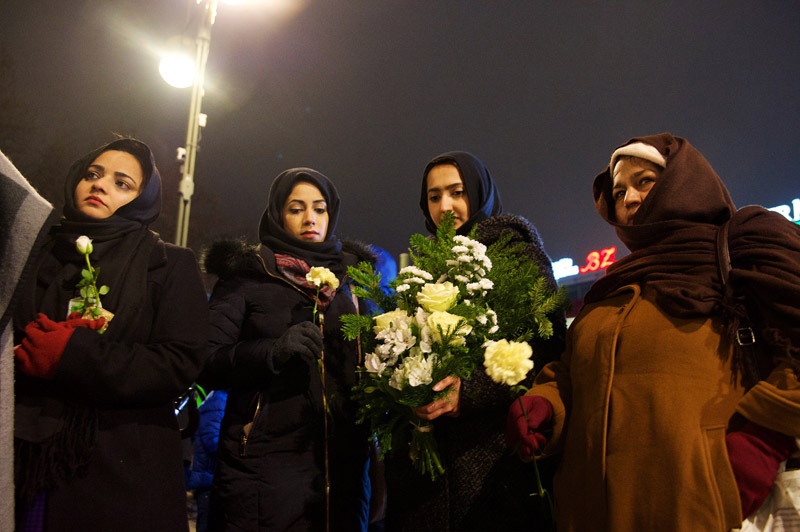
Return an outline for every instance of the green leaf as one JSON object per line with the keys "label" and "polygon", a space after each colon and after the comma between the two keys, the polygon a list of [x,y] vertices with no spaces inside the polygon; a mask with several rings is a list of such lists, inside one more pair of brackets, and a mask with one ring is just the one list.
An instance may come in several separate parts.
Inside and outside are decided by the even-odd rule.
{"label": "green leaf", "polygon": [[362,332],[365,333],[369,331],[372,325],[372,318],[366,315],[352,314],[341,315],[342,330],[343,336],[348,340],[355,340]]}
{"label": "green leaf", "polygon": [[105,295],[109,293],[110,289],[107,285],[102,285],[98,290],[99,295]]}
{"label": "green leaf", "polygon": [[380,309],[386,311],[396,309],[396,296],[393,294],[389,295],[384,292],[381,286],[381,275],[375,271],[371,263],[362,261],[355,266],[348,266],[348,275],[355,283],[353,289],[353,293],[359,298],[371,301]]}

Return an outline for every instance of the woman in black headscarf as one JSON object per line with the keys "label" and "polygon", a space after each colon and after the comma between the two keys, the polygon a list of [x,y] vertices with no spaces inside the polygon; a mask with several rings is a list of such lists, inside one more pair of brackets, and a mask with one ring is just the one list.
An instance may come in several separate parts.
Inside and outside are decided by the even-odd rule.
{"label": "woman in black headscarf", "polygon": [[[73,163],[67,177],[62,221],[52,228],[15,311],[17,379],[16,397],[15,460],[18,530],[173,530],[188,530],[180,437],[172,401],[188,388],[199,372],[203,358],[208,320],[202,281],[192,251],[165,244],[148,226],[160,215],[161,181],[149,147],[135,139],[121,138],[95,150]],[[77,287],[87,260],[76,250],[76,238],[87,235],[92,241],[91,264],[98,270],[98,284],[111,288],[101,299],[102,307],[113,314],[113,319],[68,316],[70,300],[79,295]]]}
{"label": "woman in black headscarf", "polygon": [[[210,301],[212,321],[209,359],[200,382],[214,388],[231,388],[221,429],[217,468],[211,498],[211,530],[323,530],[329,513],[329,530],[366,530],[369,495],[364,483],[368,452],[366,432],[355,424],[355,405],[349,398],[355,381],[358,352],[356,343],[343,340],[339,316],[357,311],[346,279],[346,266],[358,263],[359,258],[344,250],[334,233],[339,215],[339,196],[332,182],[322,174],[306,167],[287,170],[274,180],[260,225],[260,249],[238,242],[221,242],[212,246],[204,259],[206,270],[219,276]],[[333,274],[336,286],[324,284],[319,289],[305,277],[313,267],[325,267]],[[324,349],[324,390],[319,366]],[[325,497],[327,459],[330,498]],[[325,405],[329,411],[326,435]],[[323,330],[318,326],[324,314]]]}
{"label": "woman in black headscarf", "polygon": [[[387,495],[386,530],[519,530],[538,526],[543,515],[530,496],[535,489],[534,474],[530,465],[522,464],[506,450],[503,433],[505,413],[512,399],[507,386],[495,383],[482,371],[476,371],[468,382],[451,375],[435,385],[436,390],[451,389],[447,397],[414,410],[420,418],[434,421],[434,433],[446,473],[433,482],[415,471],[405,453],[397,452],[386,459]],[[423,174],[420,205],[428,231],[434,234],[445,213],[453,212],[457,235],[470,235],[488,246],[502,238],[509,238],[509,245],[520,244],[523,253],[533,261],[551,289],[557,289],[550,262],[536,228],[526,218],[503,214],[499,192],[486,166],[474,155],[460,150],[438,155],[428,163]],[[548,341],[532,341],[536,369],[556,358],[562,350],[566,326],[563,311],[551,316],[555,332]],[[546,483],[554,465],[549,463],[541,468]],[[533,377],[532,370],[524,384],[531,384]]]}
{"label": "woman in black headscarf", "polygon": [[665,133],[632,139],[615,150],[607,168],[595,178],[593,191],[597,210],[632,252],[609,268],[587,294],[586,304],[570,328],[567,350],[561,360],[544,367],[524,401],[527,412],[514,407],[509,414],[509,430],[525,456],[561,454],[561,467],[554,478],[559,531],[661,530],[735,530],[767,497],[781,462],[796,450],[795,438],[800,437],[800,228],[780,215],[755,205],[736,210],[725,186],[704,157],[687,140]]}

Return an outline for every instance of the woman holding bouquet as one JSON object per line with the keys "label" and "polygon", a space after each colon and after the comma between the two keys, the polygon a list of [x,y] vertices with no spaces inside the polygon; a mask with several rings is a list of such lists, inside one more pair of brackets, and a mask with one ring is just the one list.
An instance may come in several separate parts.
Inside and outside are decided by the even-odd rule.
{"label": "woman holding bouquet", "polygon": [[[414,410],[422,420],[433,421],[434,433],[445,473],[434,481],[414,470],[406,453],[398,450],[386,458],[387,500],[386,530],[430,531],[463,530],[513,530],[528,529],[542,518],[530,496],[535,488],[535,473],[507,451],[503,435],[505,414],[512,399],[508,387],[494,382],[482,371],[475,371],[469,381],[450,376],[433,385],[436,392],[449,389],[450,393],[444,398]],[[453,213],[457,235],[469,235],[474,228],[474,238],[487,246],[508,235],[510,245],[519,244],[523,254],[535,263],[550,289],[557,290],[550,261],[535,227],[522,217],[503,214],[499,192],[486,166],[474,155],[460,150],[441,154],[428,163],[423,174],[420,203],[428,231],[435,233],[446,212]],[[565,319],[563,312],[550,316],[555,332],[549,340],[532,342],[536,368],[554,359],[562,351],[565,332]],[[542,470],[546,478],[553,465],[545,464]],[[530,384],[533,378],[532,370],[524,383]]]}
{"label": "woman holding bouquet", "polygon": [[[158,218],[161,205],[161,180],[149,147],[135,139],[121,138],[95,150],[76,161],[67,174],[63,220],[51,229],[17,304],[14,316],[17,366],[15,447],[17,530],[188,531],[181,440],[172,403],[196,378],[204,358],[208,316],[205,293],[193,252],[164,243],[148,226]],[[103,317],[96,319],[88,307],[85,314],[67,315],[87,274],[87,259],[105,289],[100,289]]]}
{"label": "woman holding bouquet", "polygon": [[613,152],[608,167],[594,179],[595,208],[631,251],[595,283],[570,330],[569,348],[560,360],[547,365],[538,375],[534,387],[509,411],[509,430],[523,458],[561,454],[555,492],[559,531],[676,530],[726,531],[740,528],[744,519],[764,502],[782,463],[795,449],[800,433],[800,228],[778,214],[754,205],[737,210],[726,188],[704,157],[687,141],[666,133],[631,139]]}
{"label": "woman holding bouquet", "polygon": [[[339,196],[331,180],[310,168],[294,168],[281,173],[272,184],[259,229],[260,249],[237,242],[214,243],[205,259],[205,268],[219,277],[210,299],[211,317],[210,357],[200,382],[213,388],[230,388],[225,416],[222,422],[217,469],[211,495],[211,530],[325,530],[366,530],[369,492],[364,482],[368,455],[367,432],[355,423],[355,404],[349,398],[355,381],[358,352],[356,343],[343,340],[338,317],[357,311],[345,275],[347,266],[357,263],[360,258],[344,250],[334,233],[339,215]],[[326,272],[327,280],[316,285],[313,272]],[[365,247],[363,257],[375,260]],[[330,496],[326,498],[326,480],[330,485]]]}

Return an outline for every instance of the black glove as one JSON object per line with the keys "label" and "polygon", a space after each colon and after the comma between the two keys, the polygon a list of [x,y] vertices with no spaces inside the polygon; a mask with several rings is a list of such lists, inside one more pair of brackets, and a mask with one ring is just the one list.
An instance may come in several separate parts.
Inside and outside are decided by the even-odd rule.
{"label": "black glove", "polygon": [[310,322],[306,321],[292,326],[277,339],[268,355],[268,362],[270,369],[276,373],[280,372],[284,365],[292,358],[297,356],[309,361],[314,361],[321,357],[323,346],[323,337],[319,327]]}

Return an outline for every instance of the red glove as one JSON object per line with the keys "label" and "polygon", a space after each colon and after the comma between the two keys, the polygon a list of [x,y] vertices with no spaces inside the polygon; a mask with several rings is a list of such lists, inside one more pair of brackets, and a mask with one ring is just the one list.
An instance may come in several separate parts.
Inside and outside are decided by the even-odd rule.
{"label": "red glove", "polygon": [[52,379],[55,373],[55,369],[71,336],[76,328],[81,327],[98,330],[105,324],[105,318],[100,318],[96,320],[72,319],[62,322],[54,322],[41,312],[35,320],[29,323],[24,329],[25,335],[20,345],[16,346],[14,352],[19,369],[26,375],[47,379]]}
{"label": "red glove", "polygon": [[550,401],[541,396],[531,395],[525,395],[520,397],[511,404],[507,417],[506,432],[506,441],[509,447],[514,448],[522,460],[529,460],[542,449],[550,437],[541,429],[551,423],[553,415],[553,407]]}
{"label": "red glove", "polygon": [[748,421],[739,431],[729,433],[726,437],[727,449],[740,494],[743,517],[746,518],[761,506],[769,494],[781,463],[789,457],[797,448],[795,439],[789,436],[766,428]]}

